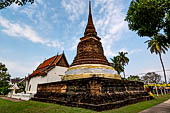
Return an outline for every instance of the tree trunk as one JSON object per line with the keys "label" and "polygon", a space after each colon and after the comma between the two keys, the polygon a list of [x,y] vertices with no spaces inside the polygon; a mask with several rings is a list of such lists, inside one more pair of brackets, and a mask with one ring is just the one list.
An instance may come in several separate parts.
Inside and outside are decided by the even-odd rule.
{"label": "tree trunk", "polygon": [[160,51],[159,53],[158,51],[160,59],[162,66],[164,74],[165,82],[167,85],[166,75],[164,65],[162,59]]}
{"label": "tree trunk", "polygon": [[124,77],[125,80],[125,71],[123,71]]}

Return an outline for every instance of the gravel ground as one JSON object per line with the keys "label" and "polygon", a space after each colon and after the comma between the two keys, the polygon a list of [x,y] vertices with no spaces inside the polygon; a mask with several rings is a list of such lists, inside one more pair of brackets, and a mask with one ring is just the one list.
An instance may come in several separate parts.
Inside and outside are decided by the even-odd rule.
{"label": "gravel ground", "polygon": [[23,100],[21,100],[8,97],[0,97],[1,98],[7,100],[8,100],[15,102],[19,102]]}

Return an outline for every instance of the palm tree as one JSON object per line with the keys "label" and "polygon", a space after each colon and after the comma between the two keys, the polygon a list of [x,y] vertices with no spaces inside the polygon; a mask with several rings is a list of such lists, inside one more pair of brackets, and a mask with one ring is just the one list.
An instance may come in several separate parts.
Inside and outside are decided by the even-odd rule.
{"label": "palm tree", "polygon": [[119,75],[122,71],[123,73],[123,69],[124,70],[122,65],[120,64],[118,56],[114,57],[113,56],[113,60],[111,57],[112,63],[110,63],[110,64],[117,72]]}
{"label": "palm tree", "polygon": [[148,40],[144,43],[148,43],[148,50],[150,48],[151,55],[153,53],[154,53],[158,54],[161,62],[164,74],[165,82],[166,83],[167,83],[165,70],[164,65],[162,59],[162,54],[160,53],[164,53],[165,54],[169,47],[168,43],[166,43],[166,37],[165,36],[161,34],[158,34],[156,35],[149,40]]}
{"label": "palm tree", "polygon": [[129,54],[126,52],[119,52],[119,55],[118,56],[120,64],[122,65],[123,69],[124,79],[125,77],[125,67],[128,63],[129,62],[129,58],[125,56],[127,55],[125,54]]}

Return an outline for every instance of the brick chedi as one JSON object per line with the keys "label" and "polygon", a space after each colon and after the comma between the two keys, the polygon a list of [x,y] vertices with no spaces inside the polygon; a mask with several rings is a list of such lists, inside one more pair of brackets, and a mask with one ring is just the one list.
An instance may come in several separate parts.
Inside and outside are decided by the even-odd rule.
{"label": "brick chedi", "polygon": [[93,21],[91,11],[91,1],[89,1],[89,9],[88,22],[84,33],[84,37],[80,38],[80,41],[77,47],[77,54],[74,59],[72,64],[71,65],[68,69],[63,77],[63,80],[70,80],[84,78],[97,77],[112,78],[117,79],[121,79],[120,75],[118,75],[116,71],[110,66],[108,61],[104,55],[103,46],[102,48],[102,43],[100,42],[101,38],[98,37],[97,34]]}
{"label": "brick chedi", "polygon": [[62,77],[62,81],[43,84],[39,84],[37,92],[31,100],[35,100],[45,102],[50,102],[64,105],[77,107],[81,107],[98,111],[102,111],[111,109],[139,102],[141,101],[150,100],[151,98],[145,90],[144,92],[143,82],[123,80],[121,80],[121,76],[116,73],[115,69],[110,66],[104,54],[103,48],[92,21],[91,8],[91,0],[89,3],[89,12],[88,23],[85,30],[84,37],[80,38],[80,41],[77,48],[77,54],[73,62]]}

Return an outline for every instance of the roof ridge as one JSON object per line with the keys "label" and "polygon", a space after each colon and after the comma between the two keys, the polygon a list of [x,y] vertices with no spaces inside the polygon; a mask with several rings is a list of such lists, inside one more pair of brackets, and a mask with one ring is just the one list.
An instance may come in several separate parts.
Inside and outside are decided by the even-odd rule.
{"label": "roof ridge", "polygon": [[61,56],[57,54],[58,55],[54,55],[56,56],[50,64],[49,62],[49,66],[55,61],[58,56]]}
{"label": "roof ridge", "polygon": [[30,78],[36,76],[46,75],[47,73],[48,72],[52,69],[54,68],[64,55],[64,53],[60,54],[61,55],[58,54],[46,60],[37,67],[41,67],[39,68],[38,68],[34,71],[32,71],[34,72],[27,77],[28,78]]}
{"label": "roof ridge", "polygon": [[[51,59],[57,55],[54,56],[49,58],[45,60],[39,65],[36,70],[38,69],[42,69],[46,67],[48,67],[48,66],[51,62],[46,66],[40,67],[41,64],[43,65],[45,62],[46,61],[50,60]],[[39,67],[41,68],[38,68]]]}
{"label": "roof ridge", "polygon": [[62,53],[60,56],[59,54],[60,57],[56,63],[55,62],[55,66],[59,61],[63,55]]}
{"label": "roof ridge", "polygon": [[46,69],[50,68],[50,65],[56,60],[58,56],[62,56],[60,55],[58,55],[58,54],[48,59],[46,60],[48,60],[54,57],[54,59],[46,66],[41,68],[41,69],[44,68],[46,68],[44,70],[40,70],[40,75],[41,73],[46,71]]}
{"label": "roof ridge", "polygon": [[48,63],[50,64],[46,67],[47,68],[42,71],[40,71],[40,73],[45,72],[45,73],[51,70],[52,68],[51,64],[53,64],[54,62],[57,58],[57,57],[61,56],[60,57],[56,63],[55,64],[55,66],[57,62],[58,64],[58,62],[61,58],[62,54],[58,55],[58,53],[51,63]]}

